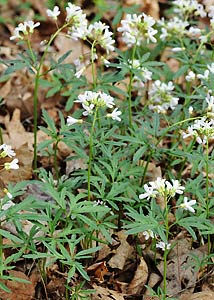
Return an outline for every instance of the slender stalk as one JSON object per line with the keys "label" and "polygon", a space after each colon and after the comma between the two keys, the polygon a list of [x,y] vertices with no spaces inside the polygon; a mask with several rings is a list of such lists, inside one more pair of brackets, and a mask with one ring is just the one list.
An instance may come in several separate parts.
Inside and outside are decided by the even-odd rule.
{"label": "slender stalk", "polygon": [[[167,263],[168,249],[165,249],[164,252],[164,269],[163,280],[163,284],[164,300],[166,299],[167,291]],[[169,213],[168,200],[166,195],[165,198],[165,225],[166,239],[168,243],[169,231]]]}
{"label": "slender stalk", "polygon": [[0,235],[0,279],[3,275],[3,266],[2,268],[3,262],[3,239],[1,233]]}
{"label": "slender stalk", "polygon": [[[46,55],[51,44],[55,38],[62,30],[68,26],[68,24],[66,23],[53,34],[50,39],[41,58],[39,63],[37,67],[36,68],[35,82],[33,100],[34,98],[34,155],[33,166],[35,171],[37,168],[37,135],[38,115],[38,94],[39,84],[39,80],[42,75],[41,71]],[[31,48],[30,42],[29,41],[28,47],[30,52],[32,51]],[[32,60],[34,56],[35,55],[33,55]]]}
{"label": "slender stalk", "polygon": [[57,160],[57,153],[59,140],[58,139],[54,145],[54,168],[57,180],[58,182],[59,178],[59,174]]}
{"label": "slender stalk", "polygon": [[93,84],[93,88],[96,88],[97,81],[95,71],[94,56],[95,54],[94,49],[95,51],[96,40],[92,43],[91,50],[91,58],[92,72]]}
{"label": "slender stalk", "polygon": [[[205,192],[206,192],[205,196],[206,206],[206,216],[208,220],[210,216],[209,203],[209,143],[207,138],[206,147],[206,158],[205,156],[206,161],[205,165],[206,181],[206,188]],[[208,255],[210,254],[211,248],[211,243],[210,234],[208,234]]]}
{"label": "slender stalk", "polygon": [[[130,73],[130,78],[128,88],[128,105],[129,121],[129,126],[132,130],[132,86],[134,78],[134,75],[132,69]],[[136,49],[136,45],[135,45],[132,50],[132,57],[131,66],[133,70],[133,66],[135,55]]]}
{"label": "slender stalk", "polygon": [[3,144],[3,137],[1,125],[0,127],[0,144]]}
{"label": "slender stalk", "polygon": [[96,108],[94,115],[92,124],[90,133],[89,148],[89,153],[88,170],[88,199],[90,202],[91,195],[90,184],[91,172],[91,168],[93,157],[93,138],[94,130],[97,118],[97,110]]}

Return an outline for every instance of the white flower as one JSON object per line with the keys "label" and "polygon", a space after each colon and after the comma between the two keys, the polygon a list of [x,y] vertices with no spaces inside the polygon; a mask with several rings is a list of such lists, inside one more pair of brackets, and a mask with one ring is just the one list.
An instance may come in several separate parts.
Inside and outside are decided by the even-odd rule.
{"label": "white flower", "polygon": [[13,197],[11,193],[5,188],[3,189],[5,190],[3,190],[5,194],[6,194],[9,199],[12,199]]}
{"label": "white flower", "polygon": [[54,18],[52,19],[57,20],[57,18],[60,14],[60,11],[58,6],[54,6],[54,9],[52,10],[48,9],[47,11],[46,9],[46,12],[48,16],[49,17]]}
{"label": "white flower", "polygon": [[174,13],[178,14],[184,19],[193,14],[196,16],[198,16],[198,15],[203,18],[204,17],[206,17],[206,13],[204,9],[203,5],[199,4],[197,0],[175,0],[171,3],[175,6],[174,11]]}
{"label": "white flower", "polygon": [[107,114],[107,117],[111,117],[112,119],[120,122],[121,120],[121,118],[119,116],[123,113],[120,111],[118,111],[118,108],[115,108],[112,112]]}
{"label": "white flower", "polygon": [[29,32],[32,33],[33,33],[34,29],[35,28],[39,26],[41,24],[39,22],[35,23],[34,22],[30,20],[31,21],[27,21],[25,22],[27,27],[29,28]]}
{"label": "white flower", "polygon": [[67,125],[69,125],[69,126],[74,124],[77,123],[83,123],[83,120],[81,119],[77,119],[70,116],[68,116],[67,119]]}
{"label": "white flower", "polygon": [[[147,198],[148,201],[151,198],[155,197],[157,195],[158,191],[154,190],[154,187],[152,186],[148,186],[148,184],[144,184],[144,187],[145,193],[139,195],[139,199],[143,199]],[[150,182],[149,184],[151,184]]]}
{"label": "white flower", "polygon": [[209,94],[210,93],[208,93],[205,99],[206,103],[207,101],[208,106],[207,110],[213,112],[214,112],[214,96]]}
{"label": "white flower", "polygon": [[174,197],[176,193],[179,194],[183,194],[183,192],[185,189],[186,188],[182,186],[178,180],[176,180],[172,179],[172,184],[168,181],[165,182],[167,191],[167,194],[171,196],[172,197]]}
{"label": "white flower", "polygon": [[185,188],[180,184],[178,180],[176,180],[172,179],[172,183],[171,183],[165,179],[160,177],[159,177],[154,181],[152,181],[147,184],[144,184],[144,187],[145,193],[139,195],[139,199],[143,199],[147,198],[148,201],[150,198],[154,198],[158,195],[165,197],[165,196],[170,197],[174,197],[176,193],[177,194],[183,194],[183,192]]}
{"label": "white flower", "polygon": [[85,111],[83,113],[84,116],[86,116],[90,114],[93,114],[93,110],[96,108],[106,107],[111,108],[115,105],[114,100],[114,98],[109,95],[105,93],[99,92],[85,91],[84,94],[80,94],[75,102],[80,103],[81,103]]}
{"label": "white flower", "polygon": [[156,244],[156,248],[159,248],[164,251],[166,250],[170,250],[171,246],[171,244],[170,243],[166,243],[162,241],[160,241]]}
{"label": "white flower", "polygon": [[209,70],[205,70],[204,74],[202,75],[203,74],[198,74],[197,77],[199,79],[208,80],[209,78]]}
{"label": "white flower", "polygon": [[188,71],[190,72],[186,75],[185,79],[189,82],[191,82],[195,80],[196,76],[196,74],[192,71]]}
{"label": "white flower", "polygon": [[86,36],[88,32],[87,29],[88,22],[86,18],[86,14],[83,14],[83,13],[80,7],[73,4],[69,2],[68,5],[68,7],[66,7],[67,16],[66,18],[66,22],[71,25],[70,26],[68,32],[72,39],[77,40],[80,38],[81,39],[85,39]]}
{"label": "white flower", "polygon": [[149,109],[150,109],[159,113],[166,113],[166,112],[170,107],[173,111],[175,109],[178,103],[179,99],[179,98],[173,96],[172,94],[174,87],[173,83],[170,80],[167,84],[158,80],[156,80],[156,81],[152,83],[151,87],[148,93],[149,95]]}
{"label": "white flower", "polygon": [[4,167],[6,170],[13,169],[19,169],[18,160],[19,159],[13,159],[12,162],[8,163],[9,162],[5,163],[4,162]]}
{"label": "white flower", "polygon": [[187,133],[183,133],[183,137],[184,139],[191,136],[196,138],[196,141],[200,144],[206,144],[208,139],[213,139],[214,137],[214,120],[204,117],[200,118],[202,119],[198,119],[194,121],[193,125],[189,126],[187,130]]}
{"label": "white flower", "polygon": [[145,238],[145,240],[149,240],[151,237],[153,240],[154,236],[155,238],[156,236],[152,230],[148,229],[149,230],[143,231],[142,235],[143,234]]}
{"label": "white flower", "polygon": [[124,18],[121,22],[121,27],[118,28],[118,31],[122,33],[122,40],[126,43],[128,47],[130,47],[136,44],[136,45],[140,46],[143,41],[147,41],[147,43],[150,41],[154,43],[158,40],[153,36],[158,32],[152,27],[155,23],[155,20],[150,16],[147,15],[143,13],[139,15],[135,14],[127,14],[125,20]]}
{"label": "white flower", "polygon": [[80,78],[83,73],[86,69],[86,66],[84,66],[74,74],[76,78]]}
{"label": "white flower", "polygon": [[14,35],[10,37],[10,40],[19,39],[23,39],[23,38],[20,34],[20,32],[18,28],[15,28],[14,31]]}
{"label": "white flower", "polygon": [[183,203],[179,206],[185,210],[187,210],[193,213],[195,213],[195,210],[192,206],[196,204],[196,200],[190,200],[188,203],[188,198],[186,197],[184,197],[184,203]]}
{"label": "white flower", "polygon": [[19,34],[22,33],[24,35],[28,35],[29,33],[33,33],[34,29],[35,28],[39,26],[40,24],[39,22],[35,23],[34,22],[30,20],[31,21],[27,21],[23,23],[20,23],[14,30],[14,35],[10,37],[10,40],[13,40],[17,38],[19,39],[23,39],[23,36]]}
{"label": "white flower", "polygon": [[98,44],[103,48],[106,50],[107,54],[108,54],[113,51],[115,47],[112,45],[116,42],[112,39],[113,32],[109,31],[109,26],[99,21],[89,25],[88,30],[87,36],[91,39],[97,42],[95,43]]}
{"label": "white flower", "polygon": [[191,105],[188,110],[190,115],[194,114],[193,113],[193,107]]}
{"label": "white flower", "polygon": [[181,19],[177,17],[173,17],[172,19],[168,20],[166,20],[163,18],[157,22],[160,27],[161,31],[160,39],[162,40],[166,40],[166,38],[173,38],[174,36],[183,37],[187,32],[186,27],[190,25],[189,24],[187,21],[181,20]]}
{"label": "white flower", "polygon": [[8,156],[8,157],[12,157],[16,155],[17,154],[13,151],[11,146],[9,145],[4,144],[0,145],[0,150],[4,150],[0,153],[0,157],[3,157],[1,158]]}
{"label": "white flower", "polygon": [[178,52],[185,51],[185,48],[183,47],[175,47],[170,50],[175,53]]}

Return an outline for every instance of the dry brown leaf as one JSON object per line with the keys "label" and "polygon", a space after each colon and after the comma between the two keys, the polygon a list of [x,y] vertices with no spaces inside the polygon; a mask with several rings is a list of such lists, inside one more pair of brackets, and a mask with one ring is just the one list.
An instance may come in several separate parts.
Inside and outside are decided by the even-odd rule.
{"label": "dry brown leaf", "polygon": [[92,265],[87,268],[87,271],[92,272],[94,277],[100,282],[103,282],[104,280],[104,276],[108,273],[108,269],[106,265],[106,263],[104,260],[103,262],[99,262]]}
{"label": "dry brown leaf", "polygon": [[0,280],[2,282],[11,290],[11,293],[8,293],[0,289],[0,296],[1,300],[29,300],[33,299],[34,293],[35,292],[34,289],[33,285],[30,280],[24,273],[19,271],[11,270],[8,274],[16,278],[23,279],[29,281],[29,283],[24,283],[15,281],[7,280]]}
{"label": "dry brown leaf", "polygon": [[123,270],[124,267],[127,259],[129,258],[133,250],[133,246],[132,248],[127,241],[127,234],[123,231],[121,231],[117,233],[120,242],[120,246],[115,250],[115,252],[114,256],[110,259],[108,263],[110,267],[115,268],[119,268],[117,269]]}
{"label": "dry brown leaf", "polygon": [[13,113],[11,121],[9,115],[6,115],[5,118],[4,122],[6,129],[8,137],[8,139],[6,135],[4,138],[5,143],[9,143],[14,149],[20,149],[23,145],[27,144],[28,146],[28,152],[29,150],[33,151],[33,133],[31,132],[27,132],[21,122],[21,113],[20,109],[15,109]]}
{"label": "dry brown leaf", "polygon": [[214,292],[210,291],[201,291],[203,292],[193,293],[195,294],[186,293],[180,296],[179,300],[213,300],[214,298]]}
{"label": "dry brown leaf", "polygon": [[98,286],[95,284],[93,284],[93,287],[96,292],[92,294],[91,299],[94,300],[124,300],[124,298],[125,294],[122,294],[110,289],[101,287],[102,286]]}
{"label": "dry brown leaf", "polygon": [[[168,260],[167,265],[167,288],[169,293],[175,295],[179,295],[184,287],[186,291],[193,292],[196,283],[198,278],[198,272],[195,271],[194,267],[191,263],[192,255],[194,255],[201,258],[207,255],[207,244],[199,248],[188,251],[186,251],[183,255],[179,256],[175,253],[170,255],[171,259]],[[163,275],[163,262],[159,268],[160,271]],[[175,251],[176,247],[172,250]],[[186,245],[184,249],[187,249]]]}
{"label": "dry brown leaf", "polygon": [[127,291],[128,294],[139,294],[145,286],[146,283],[148,278],[148,267],[143,257],[141,257],[140,260],[140,262],[138,266],[134,276],[132,280],[128,286]]}

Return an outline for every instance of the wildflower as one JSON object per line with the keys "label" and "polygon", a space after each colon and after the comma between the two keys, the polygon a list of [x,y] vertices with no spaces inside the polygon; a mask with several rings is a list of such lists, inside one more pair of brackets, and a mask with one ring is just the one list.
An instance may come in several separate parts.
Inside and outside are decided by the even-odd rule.
{"label": "wildflower", "polygon": [[203,74],[198,74],[197,77],[199,79],[208,80],[209,78],[209,70],[205,70],[204,74],[202,75]]}
{"label": "wildflower", "polygon": [[11,193],[5,188],[4,188],[3,192],[6,194],[9,199],[12,199],[13,197]]}
{"label": "wildflower", "polygon": [[[14,30],[14,35],[10,37],[10,40],[13,40],[18,38],[19,39],[23,39],[25,35],[32,34],[34,30],[34,28],[38,27],[40,24],[39,22],[35,23],[34,22],[30,20],[31,21],[25,21],[24,23],[20,23]],[[24,35],[21,35],[22,34]]]}
{"label": "wildflower", "polygon": [[41,24],[39,22],[35,23],[34,22],[30,20],[30,21],[25,22],[27,27],[29,28],[29,32],[32,33],[33,33],[34,29],[35,28],[39,26]]}
{"label": "wildflower", "polygon": [[139,195],[139,199],[143,199],[147,198],[148,201],[149,199],[155,197],[157,193],[152,186],[148,186],[147,184],[144,184],[144,187],[145,193]]}
{"label": "wildflower", "polygon": [[60,11],[58,6],[54,6],[54,9],[52,10],[48,9],[47,11],[46,9],[46,12],[48,16],[49,17],[54,18],[52,19],[57,20],[57,18],[60,14]]}
{"label": "wildflower", "polygon": [[0,151],[3,150],[0,154],[0,158],[3,157],[1,158],[7,157],[5,156],[12,157],[16,155],[16,153],[11,149],[13,148],[9,145],[4,144],[0,145]]}
{"label": "wildflower", "polygon": [[194,137],[199,144],[206,144],[209,139],[213,139],[214,137],[214,120],[204,117],[200,118],[202,119],[198,119],[194,121],[193,125],[189,126],[187,130],[187,133],[183,133],[183,137],[184,139],[188,137]]}
{"label": "wildflower", "polygon": [[188,110],[190,115],[194,114],[193,113],[193,107],[191,105]]}
{"label": "wildflower", "polygon": [[164,251],[166,250],[170,250],[171,246],[171,244],[170,243],[166,243],[162,241],[160,241],[156,244],[156,248],[159,248]]}
{"label": "wildflower", "polygon": [[118,111],[118,108],[115,108],[112,112],[107,114],[107,117],[111,117],[112,119],[120,122],[121,120],[121,118],[119,116],[123,113],[120,111]]}
{"label": "wildflower", "polygon": [[78,96],[78,100],[77,100],[74,102],[81,103],[85,111],[83,113],[84,116],[86,116],[90,114],[93,114],[94,109],[104,107],[112,108],[115,104],[114,102],[114,98],[109,95],[108,95],[105,93],[99,92],[85,91],[85,93]]}
{"label": "wildflower", "polygon": [[167,21],[163,18],[157,22],[160,27],[161,31],[160,39],[162,40],[166,40],[168,38],[173,38],[174,36],[183,37],[187,32],[186,28],[189,26],[189,23],[186,21],[179,19],[181,18],[175,17]]}
{"label": "wildflower", "polygon": [[206,13],[204,9],[203,5],[199,4],[197,0],[175,0],[171,3],[175,6],[174,9],[174,13],[178,14],[184,19],[190,16],[191,15],[199,16],[203,18],[204,17],[206,17]]}
{"label": "wildflower", "polygon": [[166,188],[167,194],[171,196],[172,197],[174,197],[176,193],[179,194],[183,194],[183,192],[185,188],[185,187],[182,186],[178,180],[176,180],[172,179],[172,184],[168,181],[166,181]]}
{"label": "wildflower", "polygon": [[208,93],[205,99],[206,103],[207,101],[208,106],[207,111],[214,112],[214,96],[209,94],[210,93]]}
{"label": "wildflower", "polygon": [[13,161],[9,163],[10,162],[4,163],[4,167],[6,170],[13,169],[19,169],[18,160],[19,159],[13,159]]}
{"label": "wildflower", "polygon": [[196,76],[196,75],[193,71],[189,71],[189,72],[186,76],[186,78],[185,76],[186,81],[191,82],[195,80]]}
{"label": "wildflower", "polygon": [[149,240],[151,237],[152,239],[156,237],[156,236],[152,230],[148,229],[149,230],[143,231],[142,235],[143,234],[145,238],[145,240]]}
{"label": "wildflower", "polygon": [[174,197],[176,193],[177,194],[183,194],[183,192],[185,188],[180,184],[178,180],[176,180],[172,179],[172,182],[166,181],[166,179],[159,177],[154,181],[150,181],[148,184],[144,184],[144,187],[145,193],[139,195],[139,199],[143,199],[147,198],[148,201],[150,198],[154,198],[159,195],[160,196]]}
{"label": "wildflower", "polygon": [[188,198],[186,197],[184,197],[184,203],[183,203],[179,206],[185,210],[187,210],[193,213],[195,213],[195,210],[192,206],[196,204],[196,200],[190,200],[188,203]]}
{"label": "wildflower", "polygon": [[152,27],[155,23],[155,21],[152,17],[147,15],[143,13],[139,15],[135,14],[127,14],[125,19],[120,22],[122,26],[118,28],[118,31],[122,33],[122,40],[126,43],[128,47],[133,47],[131,46],[136,45],[140,46],[142,42],[147,41],[148,44],[150,40],[151,42],[156,43],[157,39],[153,36],[158,32]]}
{"label": "wildflower", "polygon": [[67,119],[67,125],[69,125],[69,126],[77,123],[81,123],[79,124],[83,123],[83,120],[81,119],[76,119],[70,116],[68,116]]}
{"label": "wildflower", "polygon": [[69,28],[68,33],[71,37],[72,39],[77,40],[80,38],[81,39],[85,39],[87,34],[87,28],[88,22],[86,18],[86,14],[83,14],[83,13],[80,7],[75,5],[71,3],[68,3],[68,5],[66,8],[67,15],[66,20],[66,22],[70,25]]}
{"label": "wildflower", "polygon": [[186,49],[183,47],[175,47],[170,50],[175,53],[178,52],[184,51]]}
{"label": "wildflower", "polygon": [[173,111],[175,109],[178,103],[179,98],[173,96],[172,94],[174,87],[173,83],[170,80],[167,84],[158,80],[156,80],[152,85],[148,93],[149,95],[149,109],[150,109],[159,113],[166,113],[166,112],[170,107]]}
{"label": "wildflower", "polygon": [[116,42],[112,39],[113,32],[109,31],[109,26],[99,21],[89,25],[88,30],[87,37],[88,37],[93,40],[96,41],[96,44],[99,44],[102,48],[106,50],[107,54],[109,54],[109,52],[114,51],[114,46],[112,45]]}

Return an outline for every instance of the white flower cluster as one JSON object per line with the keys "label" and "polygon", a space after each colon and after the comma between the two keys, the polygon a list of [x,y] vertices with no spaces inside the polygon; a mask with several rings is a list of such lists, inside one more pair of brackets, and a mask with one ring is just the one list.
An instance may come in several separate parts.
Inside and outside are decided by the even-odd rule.
{"label": "white flower cluster", "polygon": [[[15,156],[17,154],[11,149],[13,148],[9,145],[3,144],[1,145],[0,146],[0,158],[4,158],[7,157],[11,158]],[[14,158],[16,159],[14,159],[10,162],[5,162],[4,165],[3,165],[6,170],[13,169],[18,169],[19,167],[18,163],[18,159]]]}
{"label": "white flower cluster", "polygon": [[[78,98],[79,99],[74,102],[81,103],[81,104],[84,110],[83,115],[84,116],[93,115],[95,110],[102,108],[111,108],[115,105],[114,100],[114,98],[107,94],[102,92],[98,92],[86,91],[84,93],[79,95]],[[121,116],[121,110],[120,112],[116,107],[112,112],[107,114],[107,118],[108,116],[114,120],[121,121],[120,114]],[[75,119],[71,117],[68,117],[67,122],[68,125],[71,125],[75,123],[80,123],[83,121]]]}
{"label": "white flower cluster", "polygon": [[203,18],[207,15],[205,10],[202,4],[198,3],[198,1],[196,0],[175,0],[171,3],[174,7],[174,13],[179,15],[183,20],[193,15],[195,16],[199,16]]}
{"label": "white flower cluster", "polygon": [[181,37],[185,35],[186,33],[186,27],[190,25],[189,24],[187,21],[184,21],[177,17],[175,17],[167,21],[163,18],[157,22],[161,29],[161,33],[160,38],[162,40],[166,40],[166,38],[177,37]]}
{"label": "white flower cluster", "polygon": [[147,15],[143,13],[139,15],[135,14],[127,14],[125,19],[122,20],[121,23],[122,26],[118,28],[118,31],[122,33],[122,39],[125,44],[127,44],[128,47],[132,47],[134,45],[139,45],[146,40],[148,44],[149,42],[150,41],[156,43],[157,39],[153,36],[157,33],[157,30],[153,28],[155,21],[152,17]]}
{"label": "white flower cluster", "polygon": [[[165,179],[158,177],[155,181],[151,181],[147,184],[144,184],[144,189],[145,193],[139,195],[139,199],[145,199],[149,200],[151,198],[155,198],[160,196],[163,197],[167,197],[167,199],[174,197],[177,193],[178,194],[180,195],[184,193],[185,187],[181,185],[179,181],[177,180],[172,179],[171,182],[170,182]],[[196,211],[191,207],[196,204],[196,200],[190,200],[189,202],[187,197],[184,197],[184,203],[182,203],[179,207],[194,213]],[[154,237],[151,235],[150,233],[150,237]]]}
{"label": "white flower cluster", "polygon": [[87,35],[87,30],[88,22],[86,18],[86,14],[84,14],[80,7],[73,4],[69,2],[67,7],[66,8],[67,15],[66,20],[67,23],[69,23],[69,29],[68,33],[72,39],[76,40],[80,38],[81,39],[85,39]]}
{"label": "white flower cluster", "polygon": [[187,133],[183,133],[183,138],[194,137],[199,144],[206,144],[209,139],[214,139],[214,120],[204,117],[200,118],[202,119],[198,119],[194,121],[193,125],[189,126],[187,130]]}
{"label": "white flower cluster", "polygon": [[10,37],[10,40],[19,39],[23,40],[25,35],[26,36],[33,33],[34,32],[34,28],[38,27],[40,24],[39,22],[35,23],[32,21],[27,21],[23,23],[20,23],[14,30],[14,35]]}
{"label": "white flower cluster", "polygon": [[167,84],[158,80],[156,80],[152,85],[148,93],[149,97],[149,109],[159,113],[166,113],[166,112],[170,107],[173,111],[175,109],[178,103],[179,99],[180,98],[174,97],[172,94],[173,89],[174,91],[174,86],[172,82],[170,80]]}
{"label": "white flower cluster", "polygon": [[[171,249],[171,245],[170,243],[166,243],[162,241],[160,241],[156,243],[156,248],[158,248],[162,250],[162,251],[169,250]],[[145,238],[145,240],[149,240],[150,238],[155,239],[153,238],[157,239],[158,237],[152,230],[148,229],[149,230],[143,231],[142,235],[143,234]]]}
{"label": "white flower cluster", "polygon": [[[114,46],[112,45],[116,42],[112,38],[113,33],[109,30],[109,26],[104,23],[100,22],[96,22],[88,26],[88,20],[80,7],[69,2],[66,10],[67,14],[66,21],[68,23],[69,27],[68,33],[72,39],[76,40],[79,39],[89,39],[94,41],[106,50],[107,54],[112,51],[114,51]],[[58,15],[60,14],[59,7],[55,6],[53,10],[47,10],[48,16],[56,20]],[[77,74],[78,77],[82,74]]]}
{"label": "white flower cluster", "polygon": [[156,198],[157,196],[161,196],[174,197],[176,193],[177,194],[183,194],[183,192],[185,188],[180,184],[178,180],[171,179],[172,183],[168,181],[165,179],[159,177],[154,181],[152,181],[147,184],[144,184],[144,187],[145,193],[139,195],[139,199],[145,199],[149,200],[151,198]]}
{"label": "white flower cluster", "polygon": [[211,63],[211,65],[207,65],[207,68],[204,72],[204,74],[197,74],[197,78],[201,80],[205,80],[205,81],[209,80],[210,75],[211,74],[209,73],[214,74],[214,63]]}
{"label": "white flower cluster", "polygon": [[87,36],[89,39],[96,40],[96,44],[98,44],[103,48],[106,50],[107,54],[109,54],[109,52],[114,51],[114,46],[112,45],[116,42],[112,39],[113,32],[109,31],[109,26],[99,21],[89,25],[88,29]]}

